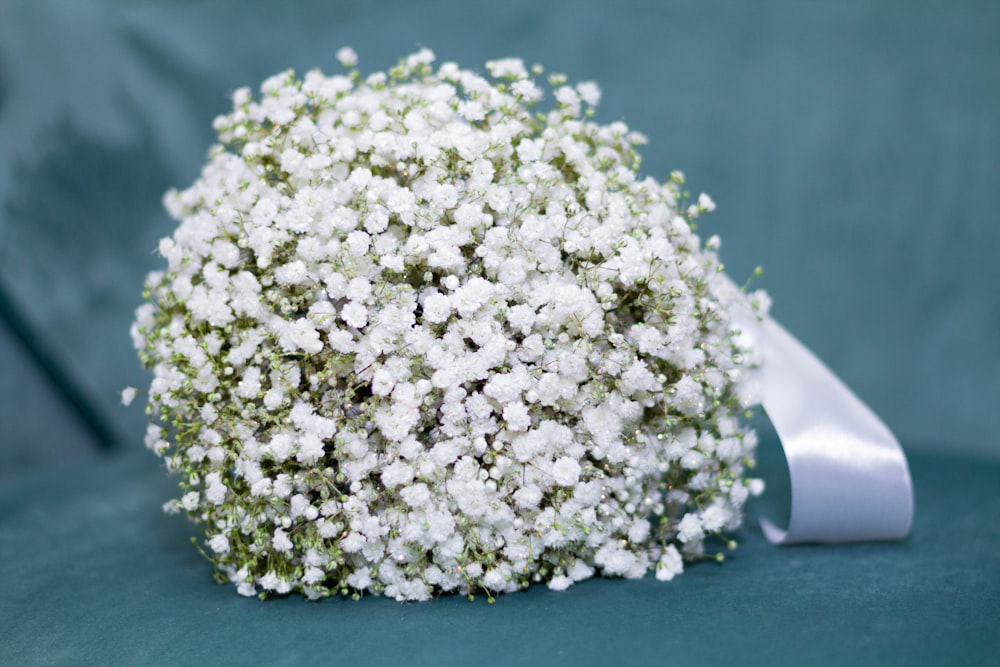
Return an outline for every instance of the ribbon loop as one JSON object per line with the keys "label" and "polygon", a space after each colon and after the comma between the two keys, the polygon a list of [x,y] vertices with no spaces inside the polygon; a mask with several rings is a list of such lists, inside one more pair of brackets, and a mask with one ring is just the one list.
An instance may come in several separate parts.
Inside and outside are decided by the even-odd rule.
{"label": "ribbon loop", "polygon": [[772,543],[839,542],[903,539],[910,532],[913,514],[912,484],[905,455],[896,438],[881,420],[816,357],[774,320],[766,317],[759,325],[758,340],[763,359],[761,372],[762,404],[781,441],[789,466],[792,500],[788,530],[782,530],[764,518],[761,522],[765,535]]}
{"label": "ribbon loop", "polygon": [[755,344],[761,355],[759,375],[761,402],[778,435],[788,463],[791,486],[791,509],[788,529],[781,529],[765,518],[760,521],[767,539],[776,544],[811,542],[842,542],[904,539],[910,532],[913,516],[912,484],[905,454],[891,431],[854,393],[807,348],[769,316],[761,320],[748,308],[734,311],[734,322]]}

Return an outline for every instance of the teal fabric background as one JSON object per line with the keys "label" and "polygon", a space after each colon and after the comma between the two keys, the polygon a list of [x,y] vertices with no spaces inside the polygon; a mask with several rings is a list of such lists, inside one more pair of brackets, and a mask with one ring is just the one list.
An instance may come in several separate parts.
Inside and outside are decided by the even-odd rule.
{"label": "teal fabric background", "polygon": [[[212,140],[211,119],[228,107],[228,93],[286,68],[338,70],[333,53],[345,43],[356,47],[365,72],[386,67],[421,45],[473,69],[489,58],[516,55],[578,80],[595,79],[605,91],[599,121],[624,120],[649,136],[643,171],[664,178],[674,167],[686,170],[692,190],[710,192],[720,207],[702,223],[703,234],[719,233],[730,274],[742,281],[760,263],[779,318],[866,399],[911,449],[940,449],[1000,459],[1000,297],[1000,223],[1000,6],[995,2],[776,0],[752,2],[685,0],[446,2],[441,0],[366,2],[355,0],[289,3],[282,11],[269,2],[11,0],[0,5],[0,280],[10,300],[124,447],[137,447],[142,431],[142,409],[122,410],[117,403],[122,386],[146,384],[126,335],[144,273],[161,265],[154,247],[173,227],[159,203],[164,190],[193,181]],[[7,472],[41,461],[87,457],[85,438],[72,438],[44,386],[20,369],[23,349],[0,334],[1,462]]]}
{"label": "teal fabric background", "polygon": [[[283,3],[238,1],[6,0],[0,3],[0,664],[135,664],[361,662],[439,664],[995,664],[1000,638],[1000,504],[1000,261],[1000,2],[909,0],[690,0],[324,1]],[[193,527],[158,510],[176,487],[141,444],[144,414],[118,406],[120,388],[147,385],[126,333],[147,271],[161,267],[155,244],[174,227],[159,203],[164,190],[194,180],[212,140],[211,119],[229,106],[228,93],[288,67],[337,71],[334,52],[345,44],[357,49],[364,72],[384,68],[422,45],[470,69],[510,54],[603,87],[600,122],[622,119],[649,136],[643,171],[661,177],[683,168],[694,191],[708,191],[719,205],[700,230],[721,235],[729,272],[740,281],[762,264],[777,318],[812,348],[886,420],[911,454],[918,502],[914,535],[904,543],[775,549],[749,525],[739,536],[743,544],[726,566],[698,565],[674,582],[594,580],[557,594],[543,588],[502,598],[493,607],[453,597],[418,606],[371,598],[360,601],[245,600],[211,582],[208,565],[187,542]],[[787,513],[787,486],[779,450],[765,427],[761,456],[771,491],[751,512]]]}

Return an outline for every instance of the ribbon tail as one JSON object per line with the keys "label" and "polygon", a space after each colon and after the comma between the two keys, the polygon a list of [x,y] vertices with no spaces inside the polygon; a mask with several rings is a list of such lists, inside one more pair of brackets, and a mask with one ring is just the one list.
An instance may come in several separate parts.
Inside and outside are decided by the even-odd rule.
{"label": "ribbon tail", "polygon": [[763,406],[780,439],[789,466],[792,502],[788,529],[782,529],[765,519],[760,520],[767,539],[776,544],[811,542],[842,542],[904,539],[910,532],[913,515],[912,483],[905,455],[894,435],[874,413],[808,349],[770,317],[756,323],[756,339],[761,354],[760,385]]}

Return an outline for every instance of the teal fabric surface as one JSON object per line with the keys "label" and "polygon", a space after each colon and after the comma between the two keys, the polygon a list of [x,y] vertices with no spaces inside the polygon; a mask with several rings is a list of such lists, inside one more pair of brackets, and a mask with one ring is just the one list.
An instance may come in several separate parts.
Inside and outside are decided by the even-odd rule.
{"label": "teal fabric surface", "polygon": [[[238,1],[9,0],[0,4],[0,284],[74,384],[128,449],[141,446],[143,411],[117,406],[120,388],[148,384],[135,359],[127,332],[145,273],[163,265],[154,248],[173,226],[159,204],[164,190],[193,181],[212,140],[211,119],[227,108],[230,91],[286,68],[338,70],[334,52],[345,43],[357,48],[364,72],[386,67],[419,46],[431,46],[442,59],[481,69],[485,60],[514,54],[580,80],[595,79],[605,90],[598,121],[624,120],[649,136],[643,171],[664,178],[674,167],[686,170],[692,190],[710,192],[720,209],[703,220],[701,232],[721,235],[723,258],[739,282],[761,263],[778,319],[814,349],[912,448],[961,450],[1000,460],[1000,413],[993,405],[1000,392],[1000,264],[993,258],[1000,245],[1000,2],[928,0],[839,1],[625,0],[403,1],[318,0],[284,4]],[[0,344],[0,394],[21,396],[17,413],[0,412],[0,476],[68,455],[88,437],[74,421],[55,417],[41,380],[14,358],[24,350]],[[37,446],[37,457],[14,453]]]}
{"label": "teal fabric surface", "polygon": [[[390,664],[995,665],[1000,649],[1000,410],[1000,298],[1000,224],[1000,2],[958,1],[711,0],[305,1],[280,6],[262,1],[11,0],[0,3],[0,294],[8,296],[0,320],[0,664]],[[496,57],[517,56],[603,87],[598,121],[624,120],[649,136],[643,171],[661,177],[683,168],[694,192],[708,191],[719,204],[700,231],[721,236],[730,273],[740,281],[761,263],[778,319],[808,344],[885,419],[911,453],[917,501],[914,535],[904,543],[773,548],[750,526],[727,564],[698,564],[674,582],[592,580],[559,594],[540,588],[486,602],[451,598],[411,606],[374,598],[308,603],[300,599],[247,600],[212,582],[209,565],[188,542],[194,530],[184,519],[159,515],[175,487],[150,453],[141,451],[144,414],[117,406],[123,385],[146,386],[127,333],[145,273],[162,265],[155,244],[174,227],[159,204],[164,190],[193,181],[212,140],[211,119],[228,107],[228,93],[286,68],[337,70],[334,53],[345,44],[359,51],[363,72],[384,68],[421,45],[473,69]],[[780,457],[770,441],[770,474],[770,502],[782,504]],[[119,443],[117,456],[102,455],[95,420]]]}
{"label": "teal fabric surface", "polygon": [[331,599],[312,604],[299,597],[262,600],[240,598],[231,586],[214,584],[210,566],[188,541],[194,529],[183,516],[162,517],[159,507],[175,490],[151,454],[137,454],[114,461],[39,473],[0,486],[0,665],[258,664],[263,665],[344,664],[489,665],[995,665],[1000,651],[1000,523],[1000,464],[923,455],[911,459],[919,511],[911,538],[901,543],[777,548],[766,543],[755,526],[742,529],[740,547],[725,564],[695,564],[674,581],[594,579],[555,593],[543,587],[499,597],[494,605],[452,596],[424,603],[402,604],[383,598]]}

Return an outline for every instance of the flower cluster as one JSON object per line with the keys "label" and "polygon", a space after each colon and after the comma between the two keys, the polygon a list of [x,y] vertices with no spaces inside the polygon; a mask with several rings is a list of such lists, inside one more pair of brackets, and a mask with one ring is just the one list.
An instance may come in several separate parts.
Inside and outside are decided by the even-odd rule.
{"label": "flower cluster", "polygon": [[756,437],[737,418],[751,402],[745,378],[754,352],[740,346],[728,313],[747,298],[721,274],[715,237],[702,246],[691,222],[714,205],[705,194],[689,204],[680,172],[664,183],[638,176],[640,135],[619,122],[604,126],[590,120],[601,93],[592,82],[569,86],[562,74],[548,77],[555,103],[541,111],[540,70],[513,59],[487,62],[488,78],[446,62],[434,70],[432,53],[423,49],[387,72],[361,77],[353,50],[343,49],[344,75],[282,73],[263,82],[258,101],[247,88],[235,91],[233,111],[214,121],[220,139],[196,184],[164,198],[179,227],[158,246],[168,267],[151,275],[131,333],[141,359],[155,374],[149,389],[147,443],[180,478],[183,496],[167,505],[200,523],[219,580],[234,582],[242,595],[300,592],[311,598],[372,592],[411,601],[449,592],[497,594],[545,581],[554,590],[597,574],[638,578],[651,568],[665,581],[683,570],[683,560],[722,556],[706,549],[706,540],[739,526],[743,503],[760,483],[746,477]]}

